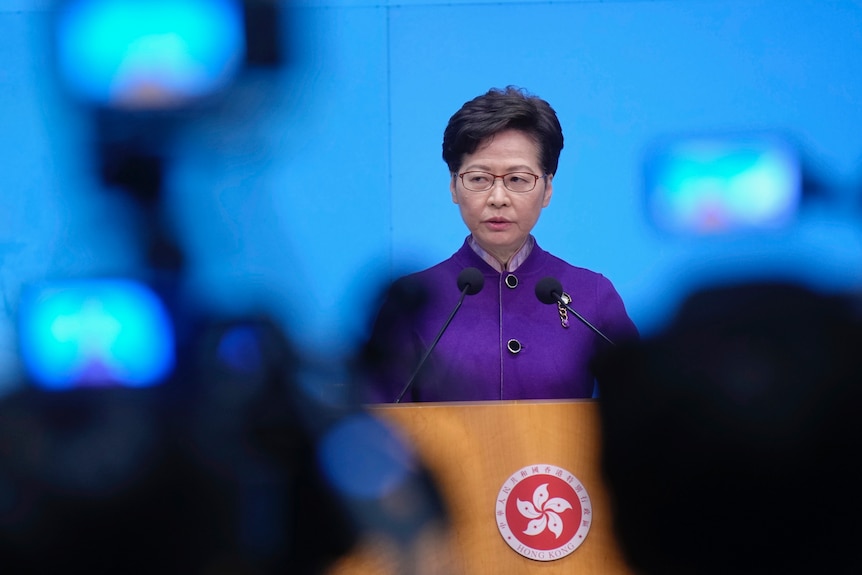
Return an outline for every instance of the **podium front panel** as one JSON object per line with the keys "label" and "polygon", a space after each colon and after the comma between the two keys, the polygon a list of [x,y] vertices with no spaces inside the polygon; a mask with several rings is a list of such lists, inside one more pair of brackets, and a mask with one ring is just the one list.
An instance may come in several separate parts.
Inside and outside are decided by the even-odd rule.
{"label": "podium front panel", "polygon": [[[455,570],[465,574],[489,573],[511,575],[579,573],[609,575],[630,575],[613,535],[609,503],[599,468],[600,436],[598,406],[594,399],[567,401],[541,401],[422,403],[376,406],[369,408],[372,415],[392,425],[414,448],[433,476],[446,502],[450,516],[451,554]],[[573,551],[558,559],[551,559],[543,555],[541,560],[527,557],[538,553],[527,548],[518,553],[505,539],[498,524],[502,514],[499,503],[504,484],[517,482],[513,474],[537,471],[536,465],[570,473],[588,495],[589,530]],[[364,573],[361,567],[347,568],[348,561],[338,573]]]}

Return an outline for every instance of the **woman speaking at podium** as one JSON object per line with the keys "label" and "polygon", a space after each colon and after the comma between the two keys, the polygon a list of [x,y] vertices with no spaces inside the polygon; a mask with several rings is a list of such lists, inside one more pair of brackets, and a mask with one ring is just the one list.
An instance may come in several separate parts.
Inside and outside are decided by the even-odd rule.
{"label": "woman speaking at podium", "polygon": [[612,282],[600,274],[570,264],[543,250],[531,234],[543,208],[549,206],[564,135],[555,112],[546,101],[514,87],[493,89],[464,104],[450,119],[443,138],[443,158],[450,172],[449,191],[470,234],[450,258],[426,270],[400,278],[391,287],[377,317],[364,354],[363,400],[368,402],[457,401],[592,398],[595,383],[591,367],[592,358],[612,344],[638,335]]}

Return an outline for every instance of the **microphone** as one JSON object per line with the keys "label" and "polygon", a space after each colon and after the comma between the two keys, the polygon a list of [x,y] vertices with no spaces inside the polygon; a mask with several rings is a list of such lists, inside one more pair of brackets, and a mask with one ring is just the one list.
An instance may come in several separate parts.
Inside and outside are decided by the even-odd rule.
{"label": "microphone", "polygon": [[439,332],[421,359],[413,373],[400,393],[393,403],[399,403],[405,394],[412,385],[414,380],[435,347],[448,327],[456,313],[460,308],[466,295],[475,295],[484,287],[484,277],[480,271],[474,267],[470,267],[462,270],[457,279],[457,286],[461,294],[457,303]]}
{"label": "microphone", "polygon": [[463,295],[474,295],[480,292],[484,285],[484,277],[480,271],[474,267],[469,267],[462,270],[457,279],[457,287],[462,293],[462,297],[458,305],[458,307],[463,300]]}
{"label": "microphone", "polygon": [[535,292],[537,297],[543,304],[553,304],[558,303],[564,306],[567,311],[571,313],[586,326],[610,344],[615,345],[613,341],[611,340],[576,311],[570,307],[566,301],[562,299],[563,289],[561,283],[555,277],[545,277],[536,284]]}

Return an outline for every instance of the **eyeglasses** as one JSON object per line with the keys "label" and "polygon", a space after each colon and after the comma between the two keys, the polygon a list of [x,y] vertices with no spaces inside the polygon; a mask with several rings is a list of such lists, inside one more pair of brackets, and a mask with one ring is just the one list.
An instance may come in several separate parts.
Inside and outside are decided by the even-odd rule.
{"label": "eyeglasses", "polygon": [[532,191],[535,187],[538,179],[544,177],[527,172],[513,172],[501,175],[496,175],[491,173],[480,171],[469,171],[458,174],[465,189],[474,192],[484,192],[490,190],[493,186],[497,178],[501,178],[506,189],[514,193],[526,193]]}

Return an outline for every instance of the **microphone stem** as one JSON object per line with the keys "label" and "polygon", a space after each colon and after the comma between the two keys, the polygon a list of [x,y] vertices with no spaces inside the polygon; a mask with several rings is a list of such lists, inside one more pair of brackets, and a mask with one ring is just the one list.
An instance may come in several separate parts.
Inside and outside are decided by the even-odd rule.
{"label": "microphone stem", "polygon": [[597,328],[576,311],[563,301],[562,297],[556,292],[552,292],[552,295],[565,307],[568,312],[572,314],[595,333],[601,337],[612,346],[616,345]]}
{"label": "microphone stem", "polygon": [[467,291],[470,287],[469,283],[461,291],[460,297],[456,305],[432,343],[427,349],[407,383],[393,403],[399,403],[407,391],[411,386],[415,378],[418,374],[445,331],[464,301]]}

